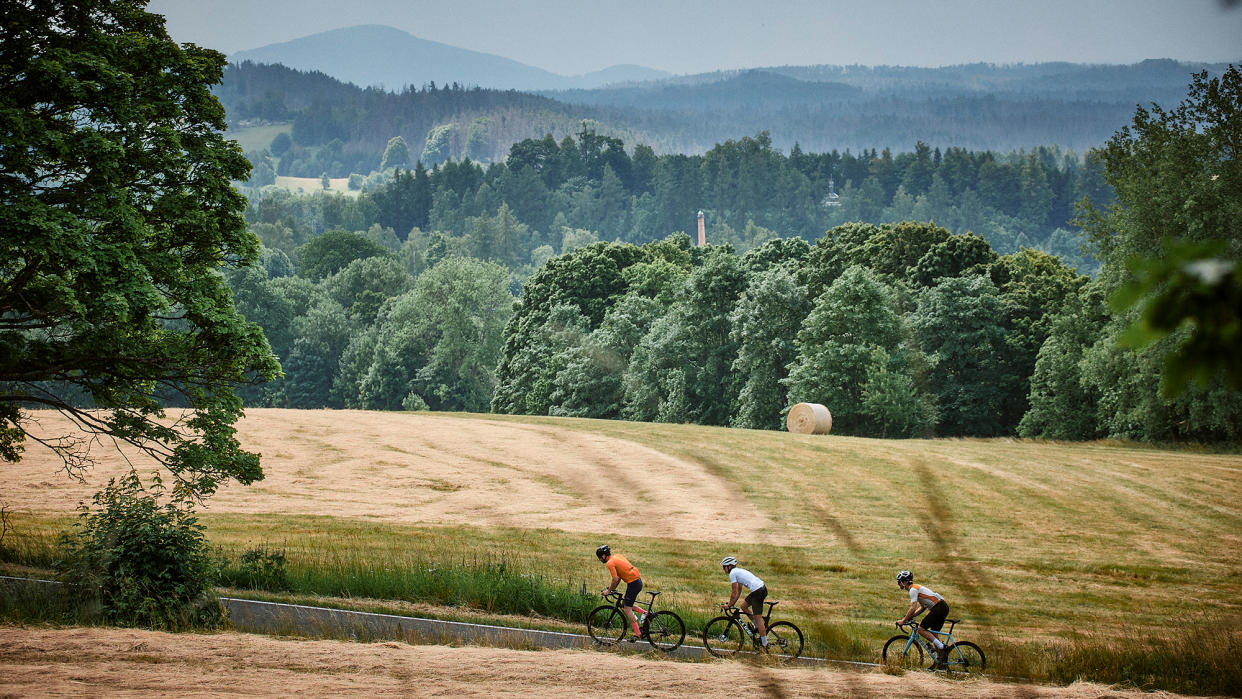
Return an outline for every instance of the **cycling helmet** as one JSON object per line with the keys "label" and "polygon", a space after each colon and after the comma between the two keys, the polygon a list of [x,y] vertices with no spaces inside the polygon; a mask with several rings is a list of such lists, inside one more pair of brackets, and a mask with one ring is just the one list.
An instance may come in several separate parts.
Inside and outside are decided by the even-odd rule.
{"label": "cycling helmet", "polygon": [[913,576],[911,572],[907,570],[902,570],[896,574],[896,579],[898,583],[913,582]]}
{"label": "cycling helmet", "polygon": [[721,560],[721,567],[732,565],[737,566],[737,559],[732,556],[728,556]]}
{"label": "cycling helmet", "polygon": [[605,544],[600,546],[596,549],[596,556],[601,557],[606,555],[610,555],[611,551],[609,545]]}

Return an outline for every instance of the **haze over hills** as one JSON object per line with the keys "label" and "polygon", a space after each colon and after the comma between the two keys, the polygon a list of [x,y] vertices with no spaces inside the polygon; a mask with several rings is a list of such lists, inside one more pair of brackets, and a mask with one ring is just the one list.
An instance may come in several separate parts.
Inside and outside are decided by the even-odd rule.
{"label": "haze over hills", "polygon": [[381,25],[363,25],[319,33],[290,41],[238,52],[229,56],[230,61],[278,64],[304,71],[317,71],[360,87],[381,86],[390,91],[398,91],[407,86],[421,87],[431,82],[443,85],[456,82],[462,86],[520,90],[589,89],[612,83],[641,81],[668,77],[669,73],[635,65],[619,65],[578,76],[564,76],[499,56],[473,51],[419,38],[398,29]]}
{"label": "haze over hills", "polygon": [[[936,146],[999,150],[1055,145],[1079,152],[1100,145],[1129,120],[1136,106],[1154,102],[1170,107],[1181,101],[1193,72],[1222,73],[1226,66],[1159,59],[1127,65],[1054,63],[1003,65],[981,63],[932,68],[892,66],[782,66],[676,76],[635,65],[620,65],[583,76],[567,77],[501,57],[425,40],[385,25],[364,25],[325,32],[231,55],[234,65],[255,64],[253,69],[228,71],[221,91],[232,121],[288,122],[299,113],[304,127],[313,119],[325,128],[295,128],[294,140],[309,146],[338,138],[348,150],[376,151],[398,134],[417,148],[434,126],[452,126],[447,155],[457,158],[467,155],[490,163],[503,158],[512,142],[553,132],[559,138],[575,131],[583,118],[599,122],[601,131],[666,152],[701,153],[724,141],[770,131],[774,145],[785,150],[798,143],[804,151],[881,149],[910,150],[920,141]],[[471,93],[423,94],[400,106],[375,94],[363,100],[359,88],[379,87],[392,94],[433,84],[440,88],[456,84]],[[265,66],[291,68],[302,75],[262,70]],[[472,138],[477,147],[469,154],[465,144]]]}
{"label": "haze over hills", "polygon": [[335,144],[331,157],[304,157],[302,166],[283,165],[280,174],[315,177],[327,170],[333,178],[374,169],[390,137],[403,136],[417,159],[434,133],[445,142],[426,163],[466,157],[486,163],[503,161],[514,142],[551,133],[557,140],[580,131],[582,120],[591,120],[599,132],[621,138],[629,149],[642,142],[660,153],[702,154],[720,143],[768,131],[774,146],[787,151],[796,143],[805,152],[891,148],[894,152],[912,151],[919,141],[940,148],[1005,151],[1053,145],[1079,153],[1102,144],[1130,121],[1136,105],[1175,106],[1183,98],[1192,74],[1202,69],[1218,76],[1226,66],[1155,60],[1124,66],[1053,64],[1006,66],[982,64],[936,68],[837,66],[798,66],[711,73],[591,89],[525,92],[476,88],[444,89],[452,83],[438,80],[436,90],[417,89],[399,93],[363,89],[321,73],[251,62],[230,64],[217,91],[234,130],[259,125],[290,124],[294,144],[308,149]]}

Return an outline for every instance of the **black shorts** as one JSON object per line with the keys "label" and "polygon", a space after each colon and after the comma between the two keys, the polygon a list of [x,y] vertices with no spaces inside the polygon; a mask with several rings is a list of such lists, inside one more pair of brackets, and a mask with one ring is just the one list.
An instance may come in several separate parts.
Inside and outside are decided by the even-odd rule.
{"label": "black shorts", "polygon": [[763,614],[763,605],[768,593],[765,586],[752,591],[746,596],[745,601],[753,613]]}
{"label": "black shorts", "polygon": [[949,607],[943,599],[934,604],[930,609],[920,623],[921,628],[931,631],[939,631],[941,630],[949,612]]}
{"label": "black shorts", "polygon": [[635,604],[637,597],[643,586],[641,578],[637,578],[632,582],[628,582],[622,601],[622,606],[627,607],[631,607]]}

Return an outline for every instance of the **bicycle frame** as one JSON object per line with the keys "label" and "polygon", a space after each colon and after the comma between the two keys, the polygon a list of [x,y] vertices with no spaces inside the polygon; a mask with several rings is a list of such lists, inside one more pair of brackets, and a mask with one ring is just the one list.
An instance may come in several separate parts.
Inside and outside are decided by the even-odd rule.
{"label": "bicycle frame", "polygon": [[[783,620],[772,621],[773,606],[779,602],[764,602],[768,605],[765,612],[758,613],[766,628],[768,644],[763,644],[749,614],[744,617],[741,609],[737,607],[722,608],[722,615],[711,620],[703,629],[703,641],[709,653],[717,657],[732,657],[735,653],[743,652],[743,646],[748,644],[765,653],[782,660],[796,659],[801,655],[804,639],[801,630],[791,622]],[[738,636],[731,640],[729,630],[736,626]],[[715,626],[722,621],[725,626]]]}
{"label": "bicycle frame", "polygon": [[[685,636],[685,623],[675,612],[667,610],[655,611],[655,603],[660,591],[645,591],[649,598],[647,608],[640,613],[641,607],[635,606],[635,622],[639,625],[641,633],[635,635],[631,642],[644,639],[657,649],[666,652],[670,652],[680,646]],[[620,642],[631,629],[624,617],[623,596],[615,590],[603,596],[612,602],[593,609],[587,620],[589,634],[598,644],[611,645]],[[596,615],[604,613],[598,620],[603,626],[596,626]],[[620,619],[620,627],[614,626]]]}
{"label": "bicycle frame", "polygon": [[[949,631],[937,631],[925,629],[930,633],[943,639],[946,649],[946,660],[945,667],[952,666],[959,666],[967,667],[972,664],[963,653],[952,633],[953,629],[959,620],[947,620],[949,624]],[[909,637],[902,651],[908,653],[912,644],[917,643],[933,659],[938,658],[938,651],[919,632],[919,625],[913,620],[906,623],[911,627]],[[933,662],[933,669],[938,664]],[[968,642],[967,646],[974,646]]]}
{"label": "bicycle frame", "polygon": [[[757,638],[756,630],[752,630],[751,625],[753,625],[750,615],[745,613],[739,607],[733,606],[723,612],[737,621],[747,635],[752,639]],[[761,613],[760,615],[764,622],[765,626],[770,626],[772,609],[777,602],[765,602],[763,603],[768,606],[766,613]]]}
{"label": "bicycle frame", "polygon": [[[919,626],[913,621],[907,623],[911,628],[909,638],[903,650],[903,651],[908,652],[912,644],[917,642],[922,648],[934,657],[937,651],[919,632]],[[951,633],[956,622],[951,622],[949,631],[935,631],[927,629],[928,632],[939,637],[944,637],[946,647],[952,648],[956,642]]]}
{"label": "bicycle frame", "polygon": [[[656,597],[661,593],[658,591],[645,591],[638,594],[649,594],[650,598],[646,609],[644,610],[639,606],[636,599],[634,606],[634,612],[636,619],[640,616],[651,615],[654,611]],[[622,600],[624,596],[620,592],[614,590],[604,597],[613,601],[613,606],[620,611],[623,610]]]}
{"label": "bicycle frame", "polygon": [[[882,658],[886,665],[892,664],[909,669],[921,667],[925,656],[932,658],[931,670],[939,669],[951,672],[978,673],[983,672],[986,666],[986,656],[978,645],[968,641],[958,641],[953,635],[954,627],[961,619],[945,619],[950,625],[948,631],[927,631],[935,637],[944,641],[944,652],[935,649],[933,644],[920,634],[920,627],[912,620],[898,625],[902,633],[893,636],[883,645]],[[945,653],[943,662],[939,660],[941,652]],[[917,649],[911,648],[917,644]]]}

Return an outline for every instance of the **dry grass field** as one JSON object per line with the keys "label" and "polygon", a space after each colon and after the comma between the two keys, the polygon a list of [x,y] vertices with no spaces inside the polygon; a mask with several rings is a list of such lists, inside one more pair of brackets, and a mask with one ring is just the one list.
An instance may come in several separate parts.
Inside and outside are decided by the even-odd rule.
{"label": "dry grass field", "polygon": [[326,191],[322,186],[321,178],[306,177],[276,176],[274,186],[294,193],[313,194],[317,192],[325,192],[335,194],[342,194],[353,197],[359,194],[361,190],[353,190],[348,187],[348,178],[329,178],[329,187]]}
{"label": "dry grass field", "polygon": [[[903,567],[946,596],[963,623],[958,634],[983,645],[997,669],[1034,670],[1071,648],[1123,639],[1209,634],[1219,625],[1237,628],[1242,607],[1242,456],[1105,443],[1079,444],[1000,440],[883,440],[592,420],[453,414],[251,410],[238,427],[243,444],[262,453],[266,480],[249,487],[230,486],[212,498],[202,517],[213,542],[233,551],[256,545],[282,546],[292,562],[332,559],[382,565],[497,556],[524,570],[595,590],[607,580],[591,551],[606,540],[642,568],[644,578],[678,608],[705,614],[728,593],[716,561],[731,553],[766,580],[783,614],[803,626],[817,653],[872,660],[905,606],[892,574]],[[48,538],[68,524],[75,506],[128,465],[109,444],[96,446],[101,463],[82,484],[65,478],[53,456],[32,447],[0,484],[0,496],[22,535]],[[65,425],[47,414],[41,427],[55,433]],[[898,694],[938,696],[935,691],[911,687]]]}
{"label": "dry grass field", "polygon": [[530,697],[616,697],[619,691],[637,697],[690,697],[722,692],[785,697],[886,697],[971,698],[1160,699],[1168,694],[1116,690],[1088,682],[1059,687],[1002,684],[986,680],[953,681],[922,673],[893,676],[883,674],[761,667],[738,662],[680,663],[586,651],[524,651],[488,648],[276,639],[235,633],[175,634],[136,630],[0,628],[0,696],[299,696]]}
{"label": "dry grass field", "polygon": [[274,138],[281,133],[292,135],[292,125],[288,123],[255,126],[227,131],[225,135],[227,139],[237,141],[245,152],[264,150],[269,148]]}

